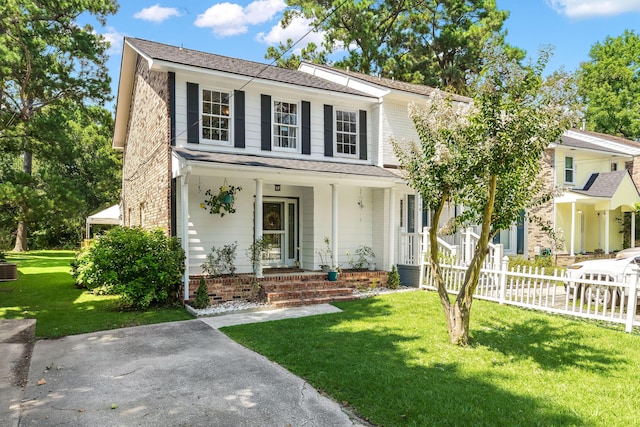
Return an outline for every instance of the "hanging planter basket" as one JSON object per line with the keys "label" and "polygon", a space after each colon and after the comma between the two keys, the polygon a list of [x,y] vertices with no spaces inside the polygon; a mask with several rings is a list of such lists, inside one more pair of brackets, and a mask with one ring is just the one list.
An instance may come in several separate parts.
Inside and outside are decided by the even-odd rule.
{"label": "hanging planter basket", "polygon": [[204,202],[204,208],[208,208],[210,214],[217,214],[222,217],[229,213],[235,213],[235,209],[234,205],[236,193],[242,190],[242,187],[238,186],[229,186],[225,180],[224,184],[220,187],[218,193],[213,193],[210,189],[206,191],[205,195],[208,197]]}

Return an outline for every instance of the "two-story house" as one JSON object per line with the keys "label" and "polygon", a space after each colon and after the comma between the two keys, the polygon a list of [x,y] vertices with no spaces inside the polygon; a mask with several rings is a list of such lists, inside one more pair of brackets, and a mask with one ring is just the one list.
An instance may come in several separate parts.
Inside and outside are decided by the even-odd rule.
{"label": "two-story house", "polygon": [[[350,255],[361,245],[372,247],[378,268],[388,271],[397,261],[399,252],[416,253],[417,238],[409,249],[399,248],[399,232],[417,233],[428,221],[418,197],[400,178],[389,137],[412,139],[418,138],[407,112],[408,102],[424,100],[431,88],[333,70],[329,67],[303,64],[300,70],[291,70],[127,37],[124,42],[117,102],[113,147],[124,151],[121,211],[124,226],[161,227],[180,239],[186,254],[185,286],[189,276],[202,273],[201,265],[212,248],[237,242],[237,272],[252,272],[253,266],[246,249],[257,239],[267,235],[273,244],[265,267],[297,266],[304,270],[318,270],[322,262],[319,255],[328,237],[337,264],[347,265]],[[234,200],[235,213],[222,216],[209,213],[204,203],[208,189],[215,193],[223,186],[241,187]]]}

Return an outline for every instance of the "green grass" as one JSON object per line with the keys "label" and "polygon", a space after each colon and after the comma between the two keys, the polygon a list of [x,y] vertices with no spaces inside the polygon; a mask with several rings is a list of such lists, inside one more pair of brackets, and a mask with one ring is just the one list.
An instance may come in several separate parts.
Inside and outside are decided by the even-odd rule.
{"label": "green grass", "polygon": [[22,253],[9,253],[8,261],[18,263],[18,281],[0,282],[0,319],[13,319],[32,318],[36,319],[36,336],[40,338],[50,338],[124,327],[188,319],[193,318],[182,308],[172,308],[150,309],[146,311],[123,311],[118,303],[118,297],[93,295],[85,290],[77,289],[70,274],[70,263],[74,257],[74,251],[37,251]]}
{"label": "green grass", "polygon": [[344,312],[336,314],[223,328],[231,338],[271,359],[307,381],[339,402],[348,404],[361,416],[378,425],[391,426],[472,425],[495,426],[637,426],[640,418],[640,336],[628,334],[594,324],[475,300],[472,315],[472,347],[462,348],[449,345],[441,307],[436,293],[408,292],[337,304]]}

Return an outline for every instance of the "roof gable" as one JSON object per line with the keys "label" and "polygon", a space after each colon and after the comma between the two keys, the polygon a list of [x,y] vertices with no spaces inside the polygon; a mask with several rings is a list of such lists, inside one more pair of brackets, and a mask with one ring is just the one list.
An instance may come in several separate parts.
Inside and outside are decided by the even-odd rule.
{"label": "roof gable", "polygon": [[595,173],[591,175],[583,189],[574,189],[571,191],[593,197],[605,197],[610,198],[614,196],[625,176],[628,176],[628,171],[624,170],[620,171],[603,173]]}

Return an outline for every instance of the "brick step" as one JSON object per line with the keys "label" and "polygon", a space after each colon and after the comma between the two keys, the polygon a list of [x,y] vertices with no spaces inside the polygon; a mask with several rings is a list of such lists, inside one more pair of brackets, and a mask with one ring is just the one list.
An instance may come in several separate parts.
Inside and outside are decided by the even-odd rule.
{"label": "brick step", "polygon": [[278,292],[293,291],[314,289],[318,289],[355,288],[355,284],[348,283],[344,281],[336,281],[332,282],[323,280],[321,281],[290,282],[278,283],[262,283],[262,287],[266,293],[273,292]]}
{"label": "brick step", "polygon": [[353,294],[352,288],[336,288],[334,289],[311,289],[303,290],[270,292],[266,294],[269,303],[273,303],[277,301],[296,300],[305,300],[319,298],[328,298],[336,296],[349,296]]}
{"label": "brick step", "polygon": [[357,295],[350,294],[352,295],[337,296],[320,298],[279,301],[271,303],[276,307],[280,308],[289,307],[297,307],[306,305],[321,304],[342,301],[350,301],[360,299]]}

